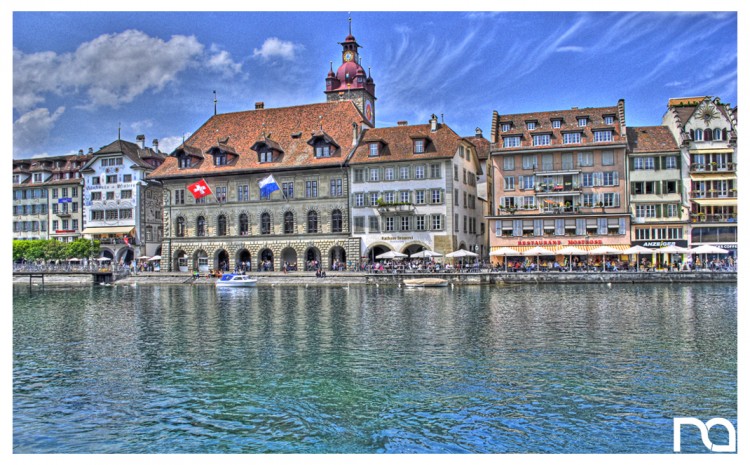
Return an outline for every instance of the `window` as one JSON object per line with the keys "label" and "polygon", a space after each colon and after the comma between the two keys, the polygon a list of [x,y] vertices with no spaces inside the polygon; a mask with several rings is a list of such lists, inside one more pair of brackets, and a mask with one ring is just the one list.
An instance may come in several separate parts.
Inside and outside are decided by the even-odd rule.
{"label": "window", "polygon": [[248,235],[249,233],[249,225],[248,218],[247,214],[243,213],[239,215],[239,234],[242,235]]}
{"label": "window", "polygon": [[119,212],[119,218],[122,219],[132,219],[133,217],[133,213],[132,209],[120,209]]}
{"label": "window", "polygon": [[507,157],[503,157],[503,169],[506,170],[514,170],[514,157],[512,156],[505,156]]}
{"label": "window", "polygon": [[419,154],[424,153],[425,148],[424,145],[424,139],[417,139],[415,140],[414,141],[414,152],[415,154]]}
{"label": "window", "polygon": [[612,131],[594,131],[594,141],[597,142],[601,142],[612,141]]}
{"label": "window", "polygon": [[579,127],[583,127],[587,126],[588,118],[584,117],[580,117],[579,119],[578,117],[578,125]]}
{"label": "window", "polygon": [[[66,198],[68,197],[68,189],[64,187],[65,188],[61,188],[61,197]],[[36,195],[33,195],[34,198],[36,198]]]}
{"label": "window", "polygon": [[259,154],[260,159],[260,163],[269,163],[273,161],[273,153],[271,149],[265,148],[260,151]]}
{"label": "window", "polygon": [[604,193],[603,196],[603,203],[605,207],[618,207],[619,205],[619,196],[615,193]]}
{"label": "window", "polygon": [[372,206],[378,205],[377,204],[380,197],[380,196],[379,192],[371,192],[370,195],[370,200],[369,204]]}
{"label": "window", "polygon": [[589,207],[589,208],[594,206],[594,194],[590,193],[584,193],[582,196],[582,205],[585,207]]}
{"label": "window", "polygon": [[390,192],[385,192],[383,198],[385,203],[390,204],[396,203],[395,202],[395,196],[394,192],[388,191]]}
{"label": "window", "polygon": [[666,205],[666,209],[665,216],[668,217],[672,217],[670,218],[678,217],[679,207],[679,205],[675,204],[668,204]]}
{"label": "window", "polygon": [[306,197],[309,198],[314,198],[318,197],[318,188],[317,181],[306,181]]}
{"label": "window", "polygon": [[215,166],[223,166],[227,165],[227,154],[224,152],[219,151],[214,153],[214,160]]}
{"label": "window", "polygon": [[467,184],[467,171],[464,167],[463,172],[463,184]]}
{"label": "window", "polygon": [[72,202],[71,204],[73,214],[74,213],[78,212],[78,202]]}
{"label": "window", "polygon": [[105,213],[105,219],[108,220],[117,220],[118,218],[118,211],[116,210],[106,210]]}
{"label": "window", "polygon": [[604,124],[611,125],[614,123],[614,117],[611,115],[607,115],[605,116],[604,117]]}
{"label": "window", "polygon": [[174,191],[175,197],[175,205],[184,205],[185,203],[185,190],[181,189],[177,189]]}
{"label": "window", "polygon": [[331,218],[331,233],[341,233],[343,229],[343,221],[342,212],[337,209],[332,211]]}
{"label": "window", "polygon": [[581,142],[581,133],[577,132],[573,132],[575,133],[564,133],[563,136],[563,143],[566,144],[576,144]]}
{"label": "window", "polygon": [[376,182],[380,181],[380,172],[379,168],[373,168],[369,169],[369,180],[372,182]]}
{"label": "window", "polygon": [[365,217],[361,216],[354,216],[353,219],[354,233],[364,233],[364,227]]}
{"label": "window", "polygon": [[206,234],[206,226],[205,219],[203,216],[199,216],[196,220],[196,236],[201,237],[205,236]]}
{"label": "window", "polygon": [[410,169],[408,166],[404,166],[399,168],[399,178],[402,180],[406,180],[410,179]]}
{"label": "window", "polygon": [[614,152],[612,151],[602,151],[601,153],[602,165],[608,166],[609,165],[614,165]]}
{"label": "window", "polygon": [[217,220],[217,236],[226,236],[227,234],[227,226],[226,219],[225,215],[219,215],[218,219]]}
{"label": "window", "polygon": [[543,134],[541,135],[534,135],[533,138],[533,145],[536,146],[549,145],[550,143],[550,135],[548,134]]}
{"label": "window", "polygon": [[343,196],[342,178],[337,178],[335,179],[331,179],[330,182],[330,196],[333,197],[338,197]]}
{"label": "window", "polygon": [[618,172],[614,171],[609,171],[611,172],[603,172],[603,185],[606,186],[615,186],[619,184],[618,179]]}
{"label": "window", "polygon": [[113,184],[117,183],[117,175],[107,175],[106,178],[106,183],[109,184]]}
{"label": "window", "polygon": [[425,202],[425,191],[423,190],[419,190],[415,191],[415,203],[418,204],[424,204]]}
{"label": "window", "polygon": [[267,235],[271,234],[271,218],[269,212],[265,212],[261,214],[260,225],[260,233],[263,235]]}
{"label": "window", "polygon": [[[79,223],[78,219],[73,219],[72,222],[72,226],[71,226],[73,230],[78,230],[79,224]],[[44,225],[44,223],[41,224]]]}
{"label": "window", "polygon": [[694,140],[697,141],[702,141],[704,140],[704,136],[703,131],[702,129],[696,129],[694,132]]}
{"label": "window", "polygon": [[391,181],[395,180],[395,171],[393,167],[386,167],[384,170],[384,180],[389,181]]}
{"label": "window", "polygon": [[354,182],[359,183],[364,182],[365,178],[365,170],[363,169],[355,169],[354,172]]}
{"label": "window", "polygon": [[561,123],[562,121],[558,119],[554,119],[556,120],[552,120],[552,127],[555,128],[559,128],[561,127]]}
{"label": "window", "polygon": [[536,155],[524,155],[522,158],[522,165],[523,169],[529,170],[530,169],[535,169],[537,165],[537,159]]}
{"label": "window", "polygon": [[501,130],[502,132],[506,132],[510,130],[511,126],[511,124],[509,123],[502,123],[501,126]]}
{"label": "window", "polygon": [[508,137],[503,137],[503,146],[504,148],[508,148],[517,147],[521,145],[520,138],[520,136],[510,136]]}
{"label": "window", "polygon": [[578,165],[581,166],[593,166],[593,153],[589,152],[579,152],[578,155]]}
{"label": "window", "polygon": [[442,191],[439,189],[432,189],[431,192],[431,203],[433,204],[437,204],[442,203]]}
{"label": "window", "polygon": [[78,196],[77,187],[72,187],[71,190],[71,195],[72,197],[76,197]]}
{"label": "window", "polygon": [[425,179],[425,166],[423,165],[419,165],[415,166],[415,179]]}
{"label": "window", "polygon": [[123,174],[123,182],[126,183],[132,182],[132,174]]}
{"label": "window", "polygon": [[443,225],[442,216],[440,215],[431,215],[431,218],[432,230],[441,230],[443,229]]}
{"label": "window", "polygon": [[193,158],[187,155],[180,155],[178,159],[178,166],[180,169],[189,168],[193,165],[191,163],[192,159]]}
{"label": "window", "polygon": [[441,166],[438,164],[434,164],[430,165],[430,177],[433,179],[439,179],[441,176]]}
{"label": "window", "polygon": [[59,224],[58,220],[53,220],[52,223],[52,230],[58,230],[59,228]]}
{"label": "window", "polygon": [[467,192],[464,191],[463,194],[463,208],[467,208],[468,204],[467,196]]}
{"label": "window", "polygon": [[42,174],[40,173],[34,173],[33,178],[33,182],[37,183],[42,182]]}
{"label": "window", "polygon": [[308,212],[307,219],[307,233],[318,233],[318,215],[316,211],[312,210],[312,211]]}
{"label": "window", "polygon": [[383,220],[385,220],[385,231],[393,231],[395,230],[394,223],[394,217],[387,217]]}
{"label": "window", "polygon": [[723,139],[722,134],[722,130],[718,128],[715,128],[713,131],[713,140],[721,140]]}
{"label": "window", "polygon": [[120,193],[120,198],[123,199],[131,199],[132,197],[132,190],[122,190]]}
{"label": "window", "polygon": [[404,203],[411,203],[410,200],[411,200],[410,191],[401,191],[399,194],[399,202]]}
{"label": "window", "polygon": [[94,185],[100,185],[100,178],[97,176],[93,176],[91,179],[91,184]]}
{"label": "window", "polygon": [[104,211],[102,210],[92,210],[91,213],[91,220],[94,221],[100,221],[104,219]]}
{"label": "window", "polygon": [[415,217],[415,230],[422,231],[426,230],[425,229],[425,217],[424,215],[420,215]]}
{"label": "window", "polygon": [[284,215],[284,234],[293,234],[294,232],[294,215],[293,213],[288,211]]}
{"label": "window", "polygon": [[655,165],[654,164],[654,157],[635,157],[633,160],[633,165],[635,170],[653,170]]}
{"label": "window", "polygon": [[665,169],[676,169],[677,167],[677,157],[675,156],[668,156],[664,158],[664,165]]}
{"label": "window", "polygon": [[318,158],[330,157],[331,155],[331,146],[328,144],[322,144],[320,145],[316,145],[315,148],[315,157]]}
{"label": "window", "polygon": [[379,144],[377,143],[370,143],[369,146],[369,156],[378,156],[379,154]]}
{"label": "window", "polygon": [[357,207],[363,207],[365,206],[364,193],[355,193],[354,198],[354,206]]}
{"label": "window", "polygon": [[288,199],[294,198],[294,182],[282,182],[282,192],[285,198]]}
{"label": "window", "polygon": [[663,193],[668,194],[673,194],[677,193],[677,181],[663,181]]}
{"label": "window", "polygon": [[504,178],[504,190],[515,190],[515,177],[513,176],[509,176]]}
{"label": "window", "polygon": [[106,199],[109,200],[113,200],[115,199],[115,195],[114,191],[107,191],[106,194]]}
{"label": "window", "polygon": [[369,219],[369,232],[373,233],[374,232],[380,232],[379,218],[376,216],[370,216]]}
{"label": "window", "polygon": [[635,214],[636,212],[636,217],[647,218],[656,218],[656,205],[636,205]]}
{"label": "window", "polygon": [[18,174],[14,175],[13,176],[13,183],[17,184],[20,183],[20,175],[16,175]]}
{"label": "window", "polygon": [[533,176],[519,176],[519,187],[522,189],[534,189],[535,187],[535,176],[531,175]]}
{"label": "window", "polygon": [[245,202],[249,201],[249,186],[247,185],[241,185],[237,186],[237,201],[241,202]]}
{"label": "window", "polygon": [[536,127],[536,122],[534,121],[529,121],[531,122],[527,122],[526,125],[528,130],[534,130]]}
{"label": "window", "polygon": [[151,226],[146,226],[145,230],[146,232],[145,238],[147,242],[151,242],[153,239],[153,230]]}
{"label": "window", "polygon": [[410,217],[408,216],[403,216],[399,218],[401,218],[400,225],[400,230],[402,231],[406,231],[410,230]]}

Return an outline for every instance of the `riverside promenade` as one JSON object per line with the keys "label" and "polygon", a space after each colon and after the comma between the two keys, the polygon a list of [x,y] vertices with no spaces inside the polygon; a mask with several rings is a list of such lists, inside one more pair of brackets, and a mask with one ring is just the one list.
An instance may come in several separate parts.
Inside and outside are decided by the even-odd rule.
{"label": "riverside promenade", "polygon": [[[370,285],[401,286],[404,279],[428,277],[445,279],[455,286],[464,285],[542,284],[547,283],[593,284],[612,283],[636,284],[641,283],[737,283],[737,272],[721,271],[666,271],[632,272],[628,271],[608,272],[493,272],[484,271],[475,273],[374,273],[339,271],[329,271],[324,278],[317,278],[314,272],[258,272],[249,274],[258,278],[258,286],[335,286]],[[117,286],[174,284],[204,286],[214,285],[217,279],[205,277],[193,278],[191,273],[167,272],[141,272],[106,284]],[[94,285],[90,276],[67,275],[59,273],[45,277],[45,286],[58,285]],[[29,285],[28,277],[14,274],[13,283],[20,285]]]}

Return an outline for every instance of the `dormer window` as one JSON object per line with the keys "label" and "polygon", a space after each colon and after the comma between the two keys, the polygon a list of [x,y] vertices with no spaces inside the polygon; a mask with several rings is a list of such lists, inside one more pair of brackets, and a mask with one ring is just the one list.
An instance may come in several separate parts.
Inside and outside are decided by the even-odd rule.
{"label": "dormer window", "polygon": [[506,132],[510,131],[511,127],[511,124],[509,123],[503,123],[502,122],[501,127],[502,132]]}
{"label": "dormer window", "polygon": [[369,156],[378,156],[379,154],[379,144],[376,142],[374,142],[369,144]]}
{"label": "dormer window", "polygon": [[527,121],[526,124],[528,130],[532,130],[536,129],[537,125],[537,122],[535,121]]}
{"label": "dormer window", "polygon": [[329,144],[325,143],[320,143],[315,145],[315,158],[330,157],[331,155],[331,148]]}
{"label": "dormer window", "polygon": [[587,126],[588,122],[588,118],[586,117],[579,117],[578,120],[578,125],[579,127],[583,127]]}
{"label": "dormer window", "polygon": [[425,143],[424,139],[415,139],[414,142],[414,153],[416,154],[420,154],[424,153],[425,149]]}
{"label": "dormer window", "polygon": [[16,184],[20,183],[20,175],[16,174],[14,175],[13,176],[13,183]]}
{"label": "dormer window", "polygon": [[560,119],[556,119],[551,121],[552,127],[553,128],[560,128],[561,126],[562,121]]}
{"label": "dormer window", "polygon": [[533,145],[536,146],[550,145],[550,135],[548,134],[543,134],[539,135],[534,135],[533,138]]}
{"label": "dormer window", "polygon": [[33,178],[33,182],[36,183],[41,183],[42,181],[42,174],[40,173],[34,173]]}
{"label": "dormer window", "polygon": [[182,155],[178,157],[178,164],[179,168],[190,168],[192,165],[191,161],[191,157],[187,155]]}
{"label": "dormer window", "polygon": [[597,142],[605,142],[612,141],[612,131],[610,130],[606,130],[602,131],[594,131],[594,141]]}
{"label": "dormer window", "polygon": [[503,147],[508,148],[513,147],[517,147],[521,145],[521,140],[520,136],[512,136],[510,137],[503,137]]}
{"label": "dormer window", "polygon": [[227,156],[225,152],[219,151],[214,154],[214,160],[215,166],[223,166],[227,165]]}
{"label": "dormer window", "polygon": [[267,148],[262,150],[259,153],[259,162],[262,163],[269,163],[273,161],[273,153],[271,149]]}
{"label": "dormer window", "polygon": [[614,124],[614,116],[610,115],[606,115],[605,117],[604,115],[604,124],[610,125]]}

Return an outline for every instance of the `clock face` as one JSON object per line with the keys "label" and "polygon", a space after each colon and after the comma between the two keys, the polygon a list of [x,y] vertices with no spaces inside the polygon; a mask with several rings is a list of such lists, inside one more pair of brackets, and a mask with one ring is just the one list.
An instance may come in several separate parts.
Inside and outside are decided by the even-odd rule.
{"label": "clock face", "polygon": [[352,60],[354,56],[352,51],[346,51],[345,53],[344,51],[343,57],[344,61],[348,62]]}
{"label": "clock face", "polygon": [[372,122],[373,116],[373,112],[372,103],[368,98],[365,102],[364,111],[366,119],[370,122]]}

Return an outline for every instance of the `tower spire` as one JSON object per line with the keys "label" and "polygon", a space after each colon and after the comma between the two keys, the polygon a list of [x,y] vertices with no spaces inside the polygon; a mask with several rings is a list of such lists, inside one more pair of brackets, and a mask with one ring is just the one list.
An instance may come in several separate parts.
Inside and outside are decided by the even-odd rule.
{"label": "tower spire", "polygon": [[213,91],[214,97],[214,116],[217,115],[217,99],[216,92],[215,90]]}
{"label": "tower spire", "polygon": [[348,28],[349,26],[349,33],[350,37],[352,35],[352,31],[351,22],[352,22],[351,13],[349,13],[348,24],[349,22]]}

